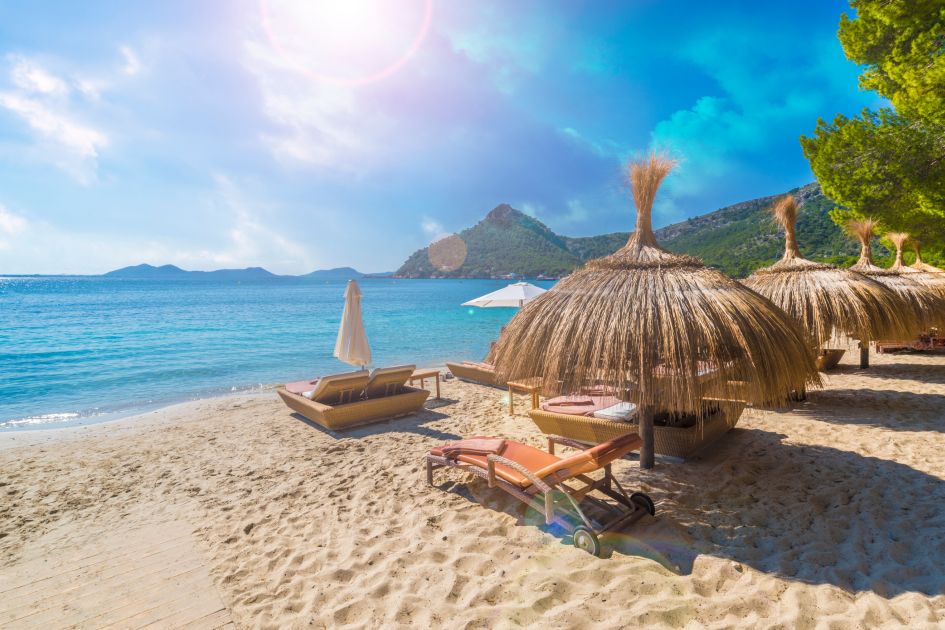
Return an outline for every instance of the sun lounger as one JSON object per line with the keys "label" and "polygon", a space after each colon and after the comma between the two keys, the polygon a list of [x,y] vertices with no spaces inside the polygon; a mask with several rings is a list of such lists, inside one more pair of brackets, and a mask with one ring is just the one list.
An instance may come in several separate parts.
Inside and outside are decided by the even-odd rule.
{"label": "sun lounger", "polygon": [[503,387],[507,384],[496,376],[494,366],[488,363],[464,361],[460,363],[453,363],[447,362],[446,365],[450,372],[456,377],[462,380],[495,387]]}
{"label": "sun lounger", "polygon": [[410,414],[420,410],[429,395],[428,390],[411,388],[405,385],[415,366],[399,366],[395,368],[383,368],[370,373],[364,371],[328,376],[315,380],[289,383],[277,389],[278,396],[293,410],[324,427],[334,430],[343,429]]}
{"label": "sun lounger", "polygon": [[403,365],[386,368],[378,368],[372,371],[368,382],[365,387],[364,393],[366,398],[374,398],[390,396],[397,393],[406,385],[407,381],[416,369],[416,365]]}
{"label": "sun lounger", "polygon": [[[546,525],[558,524],[571,534],[574,545],[595,555],[600,553],[599,535],[606,531],[616,530],[635,521],[646,513],[655,514],[655,506],[649,497],[641,493],[627,494],[612,474],[610,463],[639,448],[642,442],[637,434],[629,434],[590,448],[558,436],[549,436],[549,453],[515,441],[488,437],[475,437],[434,448],[426,457],[428,483],[433,484],[433,471],[438,468],[456,467],[486,479],[490,487],[498,487],[532,507],[543,509]],[[553,453],[555,443],[582,449],[570,457],[560,458]],[[605,475],[594,481],[588,474],[602,469]],[[580,482],[585,485],[575,487],[567,482]],[[604,497],[592,496],[595,491]]]}
{"label": "sun lounger", "polygon": [[[708,406],[702,421],[689,426],[654,426],[654,447],[655,453],[684,459],[688,458],[720,438],[737,424],[745,405],[742,401],[715,401],[707,399]],[[531,419],[544,434],[567,437],[585,444],[599,444],[639,430],[635,413],[622,420],[611,417],[598,417],[604,409],[585,415],[545,409],[545,407],[528,411]]]}

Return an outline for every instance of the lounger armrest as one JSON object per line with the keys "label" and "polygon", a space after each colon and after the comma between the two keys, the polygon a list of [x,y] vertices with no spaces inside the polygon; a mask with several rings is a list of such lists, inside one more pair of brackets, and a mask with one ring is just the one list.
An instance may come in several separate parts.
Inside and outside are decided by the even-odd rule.
{"label": "lounger armrest", "polygon": [[558,444],[571,447],[580,450],[587,450],[592,444],[557,435],[549,434],[547,437],[549,449],[549,453],[554,454],[553,445]]}
{"label": "lounger armrest", "polygon": [[500,464],[513,469],[523,474],[534,485],[541,491],[546,493],[550,491],[551,487],[527,468],[516,462],[495,454],[491,454],[487,456],[488,466],[488,483],[489,487],[495,487],[495,465]]}

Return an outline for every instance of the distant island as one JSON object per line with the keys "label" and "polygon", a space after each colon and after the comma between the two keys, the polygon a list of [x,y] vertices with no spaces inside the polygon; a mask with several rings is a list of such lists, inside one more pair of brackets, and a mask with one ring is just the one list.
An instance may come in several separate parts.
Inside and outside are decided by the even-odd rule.
{"label": "distant island", "polygon": [[[570,237],[557,234],[540,221],[503,203],[490,211],[482,221],[458,234],[467,248],[465,263],[453,270],[436,269],[430,261],[427,248],[420,249],[410,256],[393,276],[400,278],[499,278],[512,276],[537,277],[559,277],[568,273],[588,260],[613,253],[627,242],[629,231],[586,237]],[[754,270],[777,260],[783,254],[783,236],[766,210],[780,194],[739,203],[656,230],[660,244],[671,251],[692,255],[733,277],[745,277]],[[810,259],[848,266],[855,261],[859,249],[828,216],[834,204],[824,197],[817,183],[789,191],[800,199],[803,207],[798,223],[798,234],[804,255]],[[879,258],[888,257],[890,253],[880,244],[875,251]],[[628,206],[627,223],[633,222],[632,210]]]}
{"label": "distant island", "polygon": [[169,264],[158,266],[147,264],[139,264],[118,269],[105,273],[103,277],[126,279],[158,279],[165,280],[188,279],[228,280],[304,279],[318,281],[340,281],[370,277],[384,277],[393,275],[389,272],[370,274],[362,273],[350,267],[342,267],[315,271],[302,275],[278,275],[260,267],[252,267],[241,269],[225,269],[210,271],[191,271]]}

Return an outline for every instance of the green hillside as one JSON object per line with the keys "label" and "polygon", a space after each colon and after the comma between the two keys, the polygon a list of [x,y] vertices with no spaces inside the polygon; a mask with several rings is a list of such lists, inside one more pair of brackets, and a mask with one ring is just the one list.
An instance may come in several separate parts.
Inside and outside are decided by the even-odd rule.
{"label": "green hillside", "polygon": [[[435,269],[429,261],[426,248],[414,252],[396,273],[396,277],[495,277],[512,274],[534,277],[539,275],[558,276],[566,274],[587,260],[613,253],[627,241],[629,233],[614,233],[591,237],[569,237],[557,235],[539,221],[505,204],[494,209],[478,224],[459,233],[467,248],[466,262],[452,272]],[[656,235],[661,244],[669,250],[694,256],[732,276],[744,277],[757,268],[774,262],[783,253],[783,237],[765,209],[775,200],[773,196],[740,203],[657,230]],[[798,224],[798,235],[802,251],[807,257],[843,265],[853,263],[858,253],[858,246],[845,236],[828,216],[833,204],[823,196],[815,183],[792,191],[803,204]],[[889,254],[881,245],[874,249],[879,259]]]}

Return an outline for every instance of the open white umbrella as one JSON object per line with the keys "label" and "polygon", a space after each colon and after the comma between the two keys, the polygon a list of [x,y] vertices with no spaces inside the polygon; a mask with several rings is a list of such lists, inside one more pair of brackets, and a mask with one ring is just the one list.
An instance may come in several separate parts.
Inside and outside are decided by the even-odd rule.
{"label": "open white umbrella", "polygon": [[361,292],[356,280],[349,280],[347,286],[345,294],[345,304],[334,352],[334,356],[346,363],[357,366],[365,366],[371,362],[371,352],[363,322],[360,302]]}
{"label": "open white umbrella", "polygon": [[483,296],[466,302],[461,305],[465,306],[492,307],[520,307],[533,299],[546,292],[546,290],[526,282],[518,282]]}

